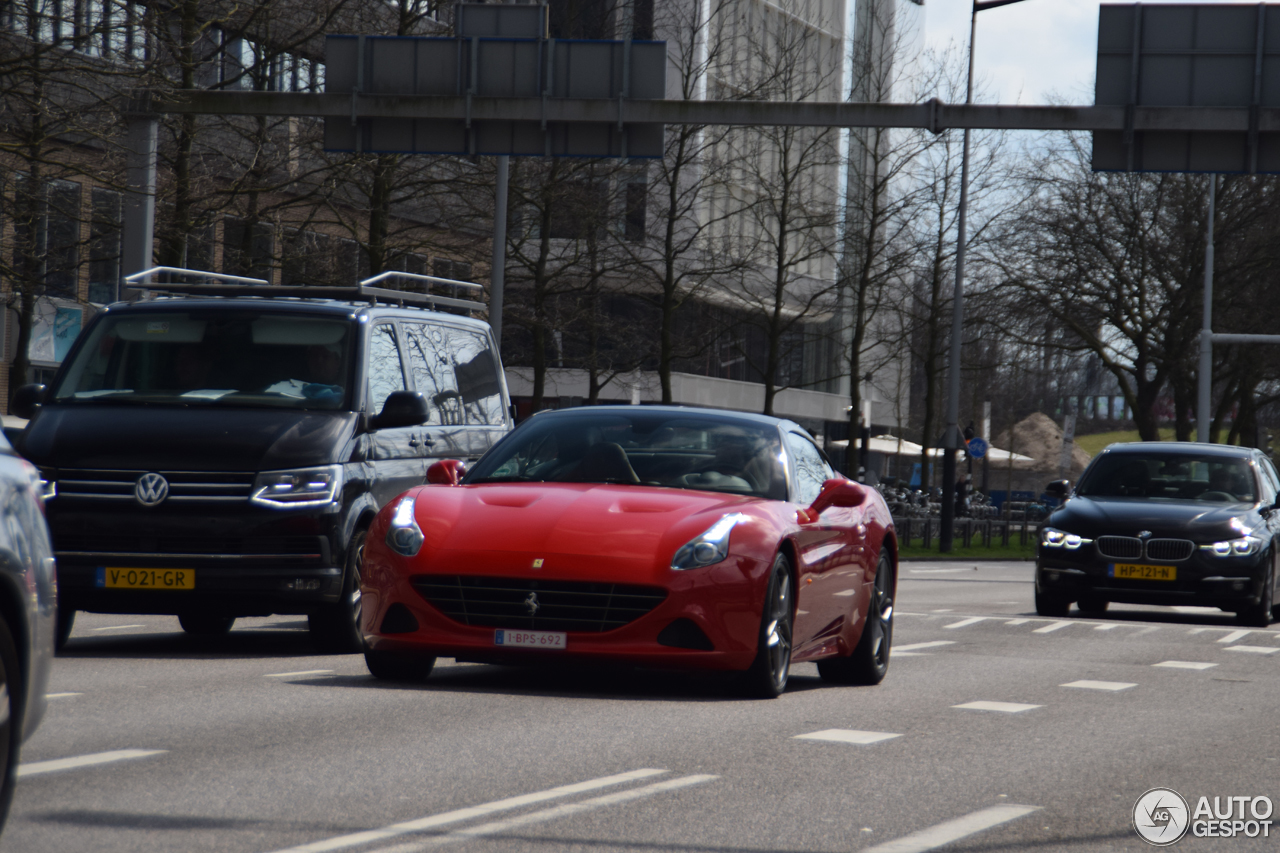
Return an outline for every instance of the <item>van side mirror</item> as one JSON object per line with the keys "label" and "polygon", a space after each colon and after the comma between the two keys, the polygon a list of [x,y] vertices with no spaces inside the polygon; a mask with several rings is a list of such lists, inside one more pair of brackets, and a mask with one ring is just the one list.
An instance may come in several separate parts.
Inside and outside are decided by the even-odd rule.
{"label": "van side mirror", "polygon": [[427,402],[421,393],[401,390],[393,392],[388,396],[380,413],[369,420],[369,430],[374,431],[382,429],[421,425],[429,419],[430,414]]}
{"label": "van side mirror", "polygon": [[1065,500],[1071,492],[1071,485],[1070,481],[1065,479],[1050,482],[1045,488],[1045,493],[1060,500]]}
{"label": "van side mirror", "polygon": [[839,478],[835,478],[825,481],[821,491],[810,507],[799,510],[799,523],[813,523],[817,521],[822,511],[830,507],[853,508],[862,505],[866,499],[866,491],[864,487],[852,481]]}
{"label": "van side mirror", "polygon": [[439,485],[458,486],[466,471],[465,464],[459,460],[449,459],[436,462],[428,466],[426,478],[428,484]]}
{"label": "van side mirror", "polygon": [[38,406],[42,404],[46,390],[46,386],[42,384],[28,384],[20,387],[15,391],[10,401],[10,413],[24,419],[30,419],[34,414]]}

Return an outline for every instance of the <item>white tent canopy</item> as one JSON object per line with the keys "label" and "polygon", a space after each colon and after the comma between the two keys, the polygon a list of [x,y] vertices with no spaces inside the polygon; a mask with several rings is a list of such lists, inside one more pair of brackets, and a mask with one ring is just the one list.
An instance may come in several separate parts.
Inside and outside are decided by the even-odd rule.
{"label": "white tent canopy", "polygon": [[[890,456],[919,457],[923,449],[921,445],[892,435],[884,435],[871,437],[868,443],[869,452]],[[1032,457],[989,446],[987,454],[992,465],[1008,465],[1011,460],[1016,467],[1025,467],[1036,462]],[[832,440],[831,446],[839,448],[848,447],[848,440]],[[930,448],[929,452],[930,458],[939,458],[942,454],[942,448]]]}

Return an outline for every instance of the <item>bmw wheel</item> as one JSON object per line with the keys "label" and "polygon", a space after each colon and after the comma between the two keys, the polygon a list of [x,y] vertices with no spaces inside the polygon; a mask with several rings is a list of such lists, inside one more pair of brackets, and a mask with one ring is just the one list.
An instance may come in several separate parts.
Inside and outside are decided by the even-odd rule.
{"label": "bmw wheel", "polygon": [[1269,560],[1269,567],[1264,580],[1263,587],[1258,603],[1238,612],[1236,617],[1240,623],[1248,626],[1265,628],[1269,626],[1273,616],[1275,576],[1273,561]]}

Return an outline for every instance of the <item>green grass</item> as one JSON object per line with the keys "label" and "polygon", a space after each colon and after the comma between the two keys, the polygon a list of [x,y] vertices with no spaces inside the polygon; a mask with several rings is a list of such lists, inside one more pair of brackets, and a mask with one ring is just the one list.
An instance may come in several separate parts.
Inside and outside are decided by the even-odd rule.
{"label": "green grass", "polygon": [[[1077,435],[1074,440],[1076,444],[1092,456],[1097,454],[1109,444],[1121,442],[1135,442],[1141,440],[1137,429],[1127,431],[1116,431],[1086,435]],[[1162,440],[1174,440],[1176,435],[1173,427],[1161,428],[1159,433]]]}
{"label": "green grass", "polygon": [[1020,560],[1034,560],[1036,550],[1034,529],[1028,531],[1028,545],[1020,546],[1017,533],[1011,533],[1009,547],[1001,547],[998,536],[993,536],[993,544],[989,547],[982,546],[980,537],[975,533],[972,547],[964,548],[960,536],[954,538],[952,551],[948,554],[941,554],[936,534],[930,548],[924,548],[918,535],[914,538],[911,546],[902,548],[898,557],[903,560],[920,559],[961,559],[986,560],[997,559]]}

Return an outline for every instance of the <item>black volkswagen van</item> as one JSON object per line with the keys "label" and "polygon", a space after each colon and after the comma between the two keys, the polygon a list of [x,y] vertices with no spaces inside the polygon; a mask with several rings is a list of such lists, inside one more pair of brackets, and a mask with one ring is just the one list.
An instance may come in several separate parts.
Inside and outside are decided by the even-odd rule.
{"label": "black volkswagen van", "polygon": [[350,288],[165,285],[142,301],[109,305],[82,333],[50,386],[25,386],[16,393],[10,408],[30,421],[21,437],[22,451],[42,472],[58,573],[59,640],[65,641],[75,612],[175,614],[189,634],[224,634],[240,616],[306,613],[314,643],[324,652],[360,650],[360,558],[366,527],[382,504],[424,479],[428,465],[441,458],[475,460],[511,429],[509,402],[498,351],[487,323],[429,308],[480,306],[475,302],[363,286]]}

